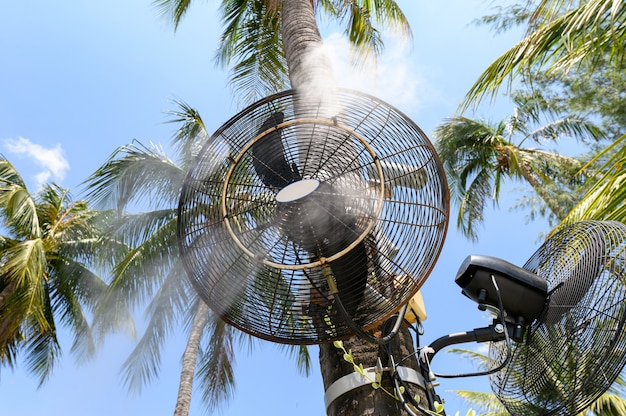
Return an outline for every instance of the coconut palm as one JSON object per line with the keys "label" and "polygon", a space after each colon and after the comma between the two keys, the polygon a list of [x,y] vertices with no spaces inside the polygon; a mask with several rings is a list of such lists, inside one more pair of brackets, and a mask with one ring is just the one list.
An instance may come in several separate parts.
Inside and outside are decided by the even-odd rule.
{"label": "coconut palm", "polygon": [[[626,3],[622,1],[596,0],[583,2],[567,0],[540,0],[532,13],[526,36],[491,64],[481,75],[467,95],[463,107],[478,103],[485,95],[495,94],[505,80],[527,75],[532,70],[544,67],[549,74],[562,74],[581,67],[585,69],[599,67],[603,71],[623,74],[624,48],[614,47],[624,43],[626,29],[623,23],[626,17]],[[593,161],[602,164],[601,174],[596,174],[593,163],[588,164],[584,172],[595,183],[568,216],[564,224],[584,219],[607,219],[626,220],[624,213],[623,175],[624,141],[623,136],[599,154]],[[621,90],[610,77],[606,86],[615,92]],[[601,161],[608,158],[606,163]]]}
{"label": "coconut palm", "polygon": [[457,224],[463,234],[475,241],[478,237],[477,227],[482,221],[486,204],[490,201],[497,203],[503,182],[507,179],[520,180],[528,184],[547,206],[558,220],[562,220],[577,200],[571,200],[576,194],[565,192],[561,189],[551,192],[554,183],[560,180],[562,185],[571,189],[582,184],[583,180],[571,181],[583,164],[580,160],[549,151],[523,146],[528,141],[538,143],[552,142],[564,137],[571,137],[581,140],[599,140],[603,135],[593,124],[579,118],[569,117],[560,117],[548,108],[541,109],[535,102],[517,98],[515,112],[507,119],[494,124],[461,116],[449,119],[437,127],[434,133],[436,145],[447,172],[452,197],[456,199],[458,207]]}
{"label": "coconut palm", "polygon": [[[382,31],[385,27],[392,27],[408,38],[412,36],[410,25],[395,0],[379,0],[374,2],[361,0],[347,2],[342,0],[309,0],[306,6],[303,1],[287,2],[276,0],[223,0],[220,7],[224,30],[216,54],[216,62],[229,68],[231,84],[241,100],[247,104],[288,87],[297,88],[302,84],[298,79],[302,65],[311,61],[302,61],[302,56],[322,43],[315,17],[316,12],[344,27],[344,33],[355,48],[357,61],[370,55],[377,56],[383,50]],[[155,0],[155,4],[176,29],[194,2],[187,0]]]}
{"label": "coconut palm", "polygon": [[[183,356],[183,367],[180,384],[180,398],[176,403],[175,415],[188,413],[193,377],[209,381],[202,383],[204,403],[212,410],[230,396],[234,382],[232,375],[233,342],[242,335],[214,317],[192,289],[179,260],[176,237],[177,208],[179,196],[187,167],[207,137],[203,121],[197,111],[182,102],[177,102],[178,110],[173,112],[171,122],[177,123],[178,127],[172,141],[178,157],[176,161],[171,160],[160,146],[134,142],[115,151],[104,165],[87,179],[88,198],[102,208],[115,208],[118,217],[109,224],[108,231],[128,247],[127,255],[114,267],[109,289],[99,304],[96,317],[96,327],[104,333],[121,328],[134,332],[134,324],[124,315],[115,314],[120,304],[134,311],[147,305],[145,312],[146,328],[134,350],[123,365],[124,380],[131,390],[139,391],[159,374],[162,348],[174,329],[182,327],[186,328],[188,340]],[[195,370],[199,358],[205,365]],[[144,210],[132,214],[138,207]]]}
{"label": "coconut palm", "polygon": [[[213,411],[231,397],[235,383],[233,372],[235,342],[247,339],[246,335],[225,323],[211,312],[192,289],[179,260],[176,232],[178,200],[187,169],[208,137],[203,120],[197,111],[183,102],[176,102],[177,110],[171,112],[171,122],[178,126],[171,141],[177,157],[173,161],[160,146],[135,142],[117,149],[103,165],[87,179],[88,197],[101,208],[115,208],[118,217],[110,222],[107,230],[127,247],[127,254],[114,267],[109,289],[98,305],[95,326],[102,333],[122,329],[135,333],[134,325],[126,314],[118,315],[119,305],[127,309],[136,310],[145,306],[146,328],[133,351],[123,364],[122,370],[125,383],[132,390],[138,392],[159,375],[162,348],[175,328],[183,328],[188,340],[183,354],[179,392],[174,415],[188,415],[194,379],[199,380],[201,388],[200,395],[208,410]],[[306,373],[310,364],[306,349],[296,349],[299,368]]]}
{"label": "coconut palm", "polygon": [[[332,72],[327,62],[321,57],[311,60],[309,55],[323,44],[316,21],[316,9],[346,24],[346,33],[351,42],[364,54],[378,52],[382,45],[380,33],[375,24],[392,24],[400,27],[405,33],[409,33],[408,23],[394,0],[372,2],[359,0],[350,2],[327,0],[292,0],[284,2],[268,0],[229,0],[222,2],[222,11],[225,29],[219,49],[218,61],[228,65],[233,63],[231,77],[234,87],[242,92],[246,101],[284,89],[288,84],[298,92],[302,92],[315,81],[321,79],[332,80]],[[401,412],[398,402],[366,387],[350,396],[352,400],[344,400],[342,404],[334,404],[337,411],[349,409],[359,414],[377,407],[388,409],[390,413]],[[325,388],[341,376],[354,370],[350,364],[344,369],[343,354],[331,345],[321,345],[320,352]],[[177,27],[192,2],[178,0],[158,0],[157,3]],[[362,352],[358,357],[364,365],[375,365],[379,352],[379,347],[356,338],[351,340],[352,350]],[[401,356],[399,349],[404,348],[404,354],[412,349],[411,337],[405,332],[396,348],[396,356]],[[328,414],[335,414],[332,408]],[[356,404],[360,408],[350,408]]]}
{"label": "coconut palm", "polygon": [[[47,184],[35,196],[30,193],[20,175],[8,160],[0,158],[0,213],[3,223],[3,234],[0,238],[0,363],[12,366],[18,354],[24,354],[27,367],[43,384],[50,375],[61,353],[57,332],[61,326],[68,327],[74,338],[71,350],[80,358],[89,357],[94,351],[95,346],[87,316],[97,300],[107,287],[94,271],[98,265],[88,262],[104,237],[98,230],[98,220],[104,215],[88,209],[84,201],[73,201],[68,190],[54,184]],[[106,261],[115,258],[114,251],[101,251],[102,259]]]}

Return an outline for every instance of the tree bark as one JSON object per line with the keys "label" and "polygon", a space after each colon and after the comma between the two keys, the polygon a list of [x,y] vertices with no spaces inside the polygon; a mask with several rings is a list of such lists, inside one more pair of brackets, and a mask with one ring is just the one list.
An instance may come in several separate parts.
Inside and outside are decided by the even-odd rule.
{"label": "tree bark", "polygon": [[199,346],[203,330],[207,323],[209,315],[209,308],[203,301],[198,300],[196,311],[192,323],[189,336],[183,356],[178,395],[174,412],[174,416],[187,416],[189,413],[193,387],[193,383],[197,361]]}
{"label": "tree bark", "polygon": [[318,57],[317,51],[323,44],[315,18],[313,6],[309,0],[285,0],[283,4],[281,24],[284,50],[288,68],[291,87],[296,90],[303,90],[312,84],[318,84],[320,80],[328,79],[332,72],[330,62],[323,56]]}
{"label": "tree bark", "polygon": [[[323,44],[315,18],[313,3],[309,0],[284,0],[281,19],[283,43],[291,85],[298,95],[298,100],[302,100],[308,108],[315,108],[315,117],[340,117],[340,110],[334,106],[334,92],[336,87],[330,61],[321,49]],[[406,415],[400,402],[380,389],[375,389],[369,384],[342,395],[332,402],[327,410],[328,416],[341,415],[353,415],[357,416],[370,415]],[[362,364],[365,368],[375,366],[379,356],[384,367],[389,363],[389,353],[396,362],[414,352],[413,341],[407,328],[403,327],[398,336],[385,346],[379,346],[357,337],[353,337],[344,341],[346,350],[352,350],[356,364]],[[320,344],[320,365],[325,390],[340,377],[354,372],[354,367],[343,359],[343,351],[330,344]],[[388,391],[393,392],[393,381],[388,375],[382,379],[382,386]],[[413,355],[402,364],[417,370],[417,361]],[[409,387],[412,396],[418,392],[417,386]],[[351,149],[347,149],[346,160],[351,160]],[[420,403],[426,403],[424,392],[420,390],[419,395],[424,398]],[[299,117],[310,115],[302,114],[296,106],[296,111]],[[312,146],[310,141],[306,146]]]}
{"label": "tree bark", "polygon": [[[345,393],[328,405],[327,416],[372,416],[409,415],[404,410],[401,402],[381,389],[375,389],[369,384]],[[411,355],[414,351],[413,341],[407,327],[403,325],[401,331],[388,345],[379,346],[356,337],[343,341],[346,350],[351,350],[356,365],[363,364],[364,368],[376,366],[379,357],[383,366],[387,366],[390,362],[390,354],[396,364],[405,357],[411,357],[402,362],[402,366],[418,370],[417,361],[415,355]],[[319,358],[325,391],[336,380],[355,371],[352,365],[344,360],[343,351],[337,348],[332,344],[321,344]],[[418,395],[422,406],[427,407],[427,401],[424,390],[415,385],[409,384],[408,392],[411,396]],[[389,373],[385,372],[380,386],[389,392],[394,393],[394,385]]]}

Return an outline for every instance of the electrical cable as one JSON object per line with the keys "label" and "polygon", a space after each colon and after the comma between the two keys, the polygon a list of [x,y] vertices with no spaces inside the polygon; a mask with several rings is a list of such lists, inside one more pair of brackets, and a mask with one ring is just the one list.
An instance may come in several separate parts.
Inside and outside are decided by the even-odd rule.
{"label": "electrical cable", "polygon": [[[405,400],[404,396],[401,392],[400,386],[398,384],[397,372],[393,379],[396,393],[403,407],[407,413],[411,416],[418,416],[408,405],[407,401]],[[433,412],[423,408],[421,405],[411,398],[410,397],[411,405],[417,409],[424,414],[429,415],[433,414]],[[402,383],[406,391],[407,391],[406,386]],[[402,382],[402,380],[399,381]]]}
{"label": "electrical cable", "polygon": [[399,333],[402,324],[404,320],[404,316],[408,307],[408,303],[403,306],[398,313],[398,316],[390,333],[380,338],[375,337],[371,334],[367,333],[352,320],[352,318],[345,309],[340,299],[340,295],[335,293],[335,302],[348,327],[358,336],[368,342],[379,345],[383,345],[388,343]]}
{"label": "electrical cable", "polygon": [[[378,338],[366,332],[354,322],[352,318],[345,309],[338,293],[334,294],[334,302],[337,306],[345,322],[352,331],[358,336],[366,341],[379,345],[384,345],[389,343],[399,332],[405,315],[408,308],[408,303],[403,306],[398,313],[398,316],[390,333],[385,336]],[[318,285],[314,283],[310,276],[305,271],[305,275],[308,281],[315,290],[319,294],[330,303],[333,301],[326,295]],[[297,249],[293,251],[297,253]]]}
{"label": "electrical cable", "polygon": [[504,333],[507,350],[504,361],[499,365],[493,369],[479,372],[466,373],[460,374],[449,374],[451,375],[434,373],[435,377],[446,378],[459,378],[490,375],[503,369],[509,362],[511,358],[511,341],[508,332],[506,322],[504,316],[504,309],[500,291],[494,276],[492,274],[491,279],[497,295],[500,313],[500,318],[501,322],[504,327]]}

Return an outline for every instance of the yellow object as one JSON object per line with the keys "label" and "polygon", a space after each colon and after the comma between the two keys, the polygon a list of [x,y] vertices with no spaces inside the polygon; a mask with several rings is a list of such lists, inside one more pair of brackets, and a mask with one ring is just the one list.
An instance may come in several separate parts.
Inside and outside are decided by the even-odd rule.
{"label": "yellow object", "polygon": [[405,314],[405,320],[413,324],[417,322],[417,318],[418,320],[423,321],[427,319],[426,311],[421,290],[418,291],[409,301],[407,310]]}

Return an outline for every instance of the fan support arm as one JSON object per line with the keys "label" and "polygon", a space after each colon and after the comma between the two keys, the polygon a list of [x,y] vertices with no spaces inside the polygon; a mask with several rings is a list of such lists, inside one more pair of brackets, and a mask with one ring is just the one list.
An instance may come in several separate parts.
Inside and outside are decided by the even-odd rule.
{"label": "fan support arm", "polygon": [[[474,342],[496,342],[506,340],[505,327],[499,319],[495,319],[492,324],[486,327],[476,328],[473,331],[456,333],[443,336],[432,342],[429,346],[431,350],[428,354],[428,360],[431,361],[436,353],[449,346],[463,343]],[[506,322],[506,329],[510,338],[518,342],[522,340],[523,336],[524,327],[518,324]]]}

